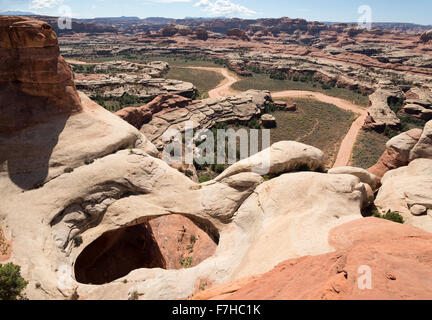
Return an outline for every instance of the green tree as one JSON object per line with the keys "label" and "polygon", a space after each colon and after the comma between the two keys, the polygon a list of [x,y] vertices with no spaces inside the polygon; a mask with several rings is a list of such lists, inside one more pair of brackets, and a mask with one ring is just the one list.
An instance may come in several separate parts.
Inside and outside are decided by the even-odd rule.
{"label": "green tree", "polygon": [[0,264],[0,300],[16,300],[22,298],[22,292],[27,286],[28,282],[23,279],[20,273],[21,269],[20,266],[15,265],[11,263],[3,265]]}

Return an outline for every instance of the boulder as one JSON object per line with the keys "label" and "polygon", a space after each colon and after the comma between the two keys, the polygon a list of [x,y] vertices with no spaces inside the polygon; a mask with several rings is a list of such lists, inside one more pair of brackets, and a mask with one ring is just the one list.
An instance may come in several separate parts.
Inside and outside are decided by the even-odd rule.
{"label": "boulder", "polygon": [[420,119],[428,121],[432,119],[432,109],[430,108],[426,108],[418,104],[407,104],[402,109],[404,113],[414,116]]}
{"label": "boulder", "polygon": [[262,125],[266,128],[275,128],[277,125],[276,119],[273,115],[267,114],[265,114],[261,116],[261,121]]}
{"label": "boulder", "polygon": [[379,182],[377,177],[373,174],[364,169],[352,167],[336,167],[338,168],[333,168],[328,171],[329,174],[350,174],[355,176],[359,178],[362,183],[366,183],[367,184],[374,190],[378,189]]}
{"label": "boulder", "polygon": [[413,215],[418,216],[422,215],[427,214],[427,210],[428,210],[425,206],[419,205],[415,205],[410,208],[410,211]]}
{"label": "boulder", "polygon": [[389,211],[398,212],[403,216],[406,223],[413,225],[428,232],[432,232],[432,217],[428,215],[414,216],[425,212],[422,207],[428,210],[432,209],[432,159],[416,159],[407,166],[392,170],[386,173],[382,180],[382,185],[375,201],[376,206],[383,214]]}
{"label": "boulder", "polygon": [[425,126],[422,134],[418,142],[411,151],[409,156],[409,160],[412,161],[416,159],[423,158],[425,158],[432,159],[432,120],[428,122],[427,122]]}
{"label": "boulder", "polygon": [[386,150],[375,165],[368,169],[369,172],[376,175],[377,177],[382,178],[387,171],[395,169],[400,167],[405,166],[409,163],[410,159],[410,152],[415,146],[418,142],[422,134],[422,129],[413,129],[403,133],[389,140],[386,145]]}
{"label": "boulder", "polygon": [[214,181],[219,181],[242,172],[256,172],[264,175],[268,174],[275,175],[297,170],[309,170],[313,171],[322,169],[325,165],[323,152],[316,148],[301,143],[290,141],[282,141],[272,145],[271,147],[260,152],[246,159],[240,161],[226,169],[223,173],[218,176]]}

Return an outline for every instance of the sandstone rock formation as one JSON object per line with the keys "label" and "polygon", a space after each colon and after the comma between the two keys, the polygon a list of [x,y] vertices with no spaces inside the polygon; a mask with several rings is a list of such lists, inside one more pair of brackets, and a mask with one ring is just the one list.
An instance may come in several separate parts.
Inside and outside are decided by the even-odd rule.
{"label": "sandstone rock formation", "polygon": [[[382,180],[382,185],[375,201],[375,204],[382,213],[389,211],[399,212],[407,223],[432,233],[432,215],[430,215],[432,207],[432,159],[416,159],[407,166],[390,171],[385,174]],[[420,210],[419,206],[423,207],[427,210]]]}
{"label": "sandstone rock formation", "polygon": [[374,190],[378,189],[379,182],[377,177],[373,174],[365,170],[360,168],[350,167],[336,167],[338,168],[333,168],[328,171],[329,174],[349,174],[353,175],[357,177],[362,181],[360,182],[367,184]]}
{"label": "sandstone rock formation", "polygon": [[384,90],[379,89],[375,92],[369,96],[370,102],[368,110],[368,116],[365,123],[364,128],[369,129],[383,130],[387,127],[392,128],[398,128],[400,125],[400,121],[396,114],[390,109],[389,102],[392,98],[397,99],[401,98],[402,93],[397,90]]}
{"label": "sandstone rock formation", "polygon": [[1,56],[6,59],[2,65],[1,80],[4,84],[0,90],[0,98],[3,117],[0,129],[0,189],[7,194],[22,190],[27,190],[39,187],[48,181],[95,159],[129,146],[141,146],[147,151],[154,154],[154,148],[142,134],[108,112],[102,109],[84,95],[79,95],[75,88],[70,67],[59,54],[56,35],[50,26],[45,23],[20,17],[4,17],[0,20],[2,41],[0,50],[6,54]]}
{"label": "sandstone rock formation", "polygon": [[[283,262],[271,271],[261,276],[257,276],[234,283],[213,288],[196,295],[193,299],[260,300],[392,300],[415,299],[429,299],[432,293],[430,283],[432,266],[430,261],[422,258],[429,255],[429,248],[432,243],[431,234],[409,226],[398,224],[375,218],[368,218],[350,222],[333,229],[330,234],[329,241],[337,251],[325,255],[304,257]],[[367,282],[360,279],[369,269],[371,273],[371,288],[365,290],[359,287],[359,282],[367,286]],[[366,269],[360,269],[367,264]]]}
{"label": "sandstone rock formation", "polygon": [[242,121],[247,121],[261,114],[262,110],[271,102],[271,97],[269,91],[262,91],[250,90],[238,95],[224,98],[211,98],[196,102],[184,108],[171,108],[165,109],[161,112],[153,114],[153,118],[150,122],[143,125],[140,131],[148,138],[160,149],[172,138],[164,136],[174,129],[183,133],[186,129],[185,122],[190,121],[194,130],[203,130],[212,128],[217,122]]}
{"label": "sandstone rock formation", "polygon": [[164,110],[176,108],[184,108],[193,102],[192,100],[178,95],[160,95],[148,104],[141,107],[132,107],[124,108],[117,112],[115,114],[138,129],[140,129],[146,123],[150,122],[153,115]]}
{"label": "sandstone rock formation", "polygon": [[282,141],[272,145],[271,147],[260,152],[246,159],[242,160],[231,166],[216,178],[216,181],[220,181],[228,177],[244,172],[253,172],[260,173],[264,175],[268,174],[275,175],[297,170],[309,170],[313,171],[322,169],[325,165],[323,152],[316,148],[299,143],[290,141]]}
{"label": "sandstone rock formation", "polygon": [[410,159],[410,153],[415,146],[418,142],[422,134],[422,129],[414,129],[403,133],[389,140],[386,145],[386,150],[375,165],[368,169],[370,173],[374,174],[380,178],[382,178],[387,171],[391,170],[396,169],[400,167],[405,166],[409,163]]}
{"label": "sandstone rock formation", "polygon": [[12,134],[20,130],[61,117],[67,117],[81,111],[81,104],[73,82],[71,69],[59,54],[58,42],[57,37],[52,27],[46,23],[21,17],[3,17],[0,22],[0,111],[2,115],[0,121],[0,134]]}
{"label": "sandstone rock formation", "polygon": [[432,159],[432,121],[429,121],[425,126],[422,134],[418,142],[411,151],[409,157],[410,161],[415,160],[413,159],[425,158]]}
{"label": "sandstone rock formation", "polygon": [[420,40],[424,42],[428,42],[428,41],[432,40],[432,30],[428,30],[428,31],[423,32],[420,37]]}
{"label": "sandstone rock formation", "polygon": [[432,119],[432,93],[431,89],[414,87],[409,90],[409,91],[405,93],[406,99],[405,104],[403,110],[406,114],[415,116],[416,117],[427,121]]}
{"label": "sandstone rock formation", "polygon": [[[420,231],[401,229],[394,235],[380,229],[359,228],[357,222],[341,237],[331,237],[331,230],[348,222],[362,218],[361,212],[372,200],[368,186],[357,175],[304,172],[322,169],[324,155],[319,149],[299,143],[284,141],[229,167],[216,179],[199,185],[157,157],[158,151],[142,132],[160,147],[167,143],[162,136],[171,129],[182,129],[185,121],[191,120],[194,129],[210,128],[220,121],[247,121],[259,115],[271,101],[269,92],[251,90],[236,96],[195,102],[175,96],[162,96],[136,111],[125,109],[117,116],[105,110],[74,88],[70,70],[59,55],[53,31],[42,23],[25,18],[0,18],[0,35],[6,39],[14,39],[14,34],[19,34],[13,48],[2,48],[11,61],[20,60],[20,69],[33,71],[50,54],[35,55],[31,49],[29,59],[22,60],[20,48],[26,46],[52,47],[59,67],[51,69],[49,74],[27,72],[16,82],[16,71],[6,67],[0,74],[9,90],[0,89],[0,101],[7,101],[10,90],[15,90],[19,108],[11,100],[3,112],[18,119],[21,114],[32,114],[31,121],[21,124],[13,121],[0,136],[0,226],[6,233],[13,250],[8,260],[22,266],[22,276],[30,282],[25,292],[30,299],[62,299],[76,293],[82,299],[176,299],[190,297],[202,281],[218,285],[267,272],[283,261],[299,258],[307,263],[316,258],[304,256],[328,254],[312,267],[313,275],[309,277],[307,265],[298,264],[301,284],[336,277],[337,283],[330,282],[330,293],[319,297],[337,298],[334,292],[346,292],[346,280],[353,284],[352,275],[361,261],[379,261],[371,266],[380,270],[390,265],[386,279],[404,279],[429,281],[429,266],[417,262],[430,260],[429,237]],[[430,211],[430,159],[417,159],[404,169],[393,170],[383,180],[382,196],[383,210],[392,196],[396,196],[398,205],[423,216],[412,216],[414,220],[425,218],[422,206]],[[312,36],[327,28],[323,24],[287,19],[273,33],[308,31]],[[414,288],[406,294],[421,299],[428,292],[415,282]],[[40,89],[45,76],[49,79],[63,79]],[[370,254],[372,244],[378,248],[376,256]],[[295,293],[302,297],[317,297],[300,293],[297,285]],[[256,166],[269,170],[253,173]],[[45,112],[34,114],[40,108],[45,108]],[[419,278],[410,274],[415,269]]]}
{"label": "sandstone rock formation", "polygon": [[127,94],[138,97],[141,99],[151,99],[163,94],[177,94],[192,98],[196,90],[195,86],[190,83],[177,80],[172,80],[160,78],[153,78],[149,75],[145,74],[134,75],[136,74],[117,73],[114,77],[108,74],[88,75],[90,76],[82,75],[76,78],[76,87],[81,90],[92,98],[100,97],[107,98],[117,98]]}
{"label": "sandstone rock formation", "polygon": [[[347,175],[335,176],[317,173],[292,173],[264,183],[263,178],[254,173],[241,171],[203,185],[195,183],[162,161],[152,157],[147,153],[153,150],[142,135],[133,127],[100,107],[81,94],[80,98],[83,111],[66,119],[59,119],[21,131],[14,137],[2,136],[2,146],[8,147],[3,154],[9,155],[13,145],[36,145],[51,139],[53,125],[62,120],[64,125],[58,128],[55,146],[44,160],[32,150],[32,155],[45,166],[31,165],[20,178],[21,184],[31,185],[27,188],[17,183],[16,173],[3,164],[0,183],[5,200],[0,203],[0,219],[13,236],[13,249],[11,260],[22,266],[23,276],[31,282],[26,292],[29,298],[60,298],[75,292],[81,297],[89,299],[126,299],[136,293],[143,299],[173,299],[191,295],[197,282],[207,278],[209,282],[223,283],[242,275],[267,271],[284,259],[309,253],[322,253],[331,250],[327,240],[327,232],[333,226],[361,216],[360,211],[366,199],[365,187],[357,177]],[[194,233],[207,234],[218,247],[211,257],[189,255],[180,249],[184,269],[167,271],[170,262],[180,257],[171,250],[178,239],[166,240],[162,226],[157,220],[180,214],[199,228]],[[234,119],[247,119],[259,113],[269,100],[269,93],[252,91],[239,96],[200,103],[192,110],[209,111],[207,122],[197,122],[211,127],[216,121]],[[292,169],[302,162],[318,167],[323,153],[315,148],[292,143],[290,152],[291,164],[271,162],[270,172]],[[294,245],[282,247],[277,256],[262,261],[262,254],[268,251],[268,243],[260,241],[260,237],[267,238],[273,245],[284,243],[289,225]],[[268,194],[279,194],[277,201],[286,205],[282,210],[275,206]],[[44,172],[35,189],[33,179]],[[308,232],[298,232],[305,222],[308,226]],[[27,164],[24,158],[20,158],[18,169]],[[144,250],[145,257],[138,255],[134,248]],[[107,269],[97,272],[100,265],[104,265]],[[293,201],[283,201],[289,196],[293,196]],[[119,251],[125,255],[118,261]],[[321,199],[329,205],[319,205]],[[281,230],[273,230],[270,226],[277,226]],[[33,213],[27,214],[30,205]],[[286,150],[278,150],[282,156]],[[168,114],[158,113],[161,118]]]}
{"label": "sandstone rock formation", "polygon": [[261,121],[262,125],[266,128],[275,128],[277,125],[276,119],[273,115],[269,114],[263,114],[261,117]]}

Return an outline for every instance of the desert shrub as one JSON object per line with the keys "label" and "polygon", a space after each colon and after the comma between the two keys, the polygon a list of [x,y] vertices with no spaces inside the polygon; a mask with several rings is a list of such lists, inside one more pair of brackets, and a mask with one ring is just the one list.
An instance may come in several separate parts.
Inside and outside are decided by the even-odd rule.
{"label": "desert shrub", "polygon": [[212,171],[218,174],[220,174],[225,170],[225,166],[221,164],[213,164],[212,167]]}
{"label": "desert shrub", "polygon": [[266,105],[264,110],[263,113],[272,113],[276,111],[277,109],[278,108],[274,105],[276,104],[270,103]]}
{"label": "desert shrub", "polygon": [[194,175],[193,171],[188,169],[188,170],[185,171],[185,175],[188,177],[193,177]]}
{"label": "desert shrub", "polygon": [[182,267],[186,269],[191,268],[193,260],[192,257],[183,257],[180,259],[180,263]]}
{"label": "desert shrub", "polygon": [[286,80],[287,76],[282,72],[278,71],[271,71],[270,74],[270,78],[274,80]]}
{"label": "desert shrub", "polygon": [[15,265],[11,263],[3,265],[0,264],[0,300],[14,300],[23,299],[22,291],[26,288],[28,282],[23,279],[20,272],[21,270],[20,266]]}
{"label": "desert shrub", "polygon": [[250,119],[252,120],[248,121],[247,126],[248,128],[253,129],[261,129],[261,126],[258,120],[256,119]]}
{"label": "desert shrub", "polygon": [[209,175],[204,175],[206,176],[199,177],[199,183],[204,183],[212,180],[211,176]]}
{"label": "desert shrub", "polygon": [[385,219],[391,221],[402,224],[404,223],[404,219],[403,218],[398,212],[394,212],[388,211],[385,215],[381,215],[379,211],[378,210],[374,210],[373,212],[373,216],[379,218]]}

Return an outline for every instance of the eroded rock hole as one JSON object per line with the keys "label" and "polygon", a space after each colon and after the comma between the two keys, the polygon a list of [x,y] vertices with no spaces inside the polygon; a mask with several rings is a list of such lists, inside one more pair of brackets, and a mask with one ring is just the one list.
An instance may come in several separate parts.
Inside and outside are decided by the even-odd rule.
{"label": "eroded rock hole", "polygon": [[125,276],[135,269],[147,268],[180,269],[194,267],[214,254],[219,240],[219,235],[216,228],[206,221],[197,219],[192,220],[180,215],[170,215],[156,218],[141,224],[104,233],[104,234],[84,249],[75,262],[75,277],[78,282],[86,284],[105,284]]}

